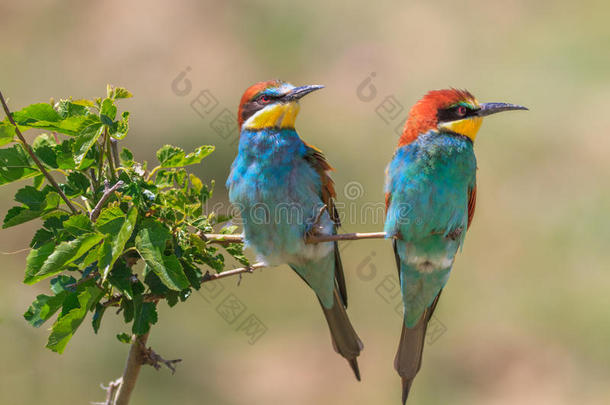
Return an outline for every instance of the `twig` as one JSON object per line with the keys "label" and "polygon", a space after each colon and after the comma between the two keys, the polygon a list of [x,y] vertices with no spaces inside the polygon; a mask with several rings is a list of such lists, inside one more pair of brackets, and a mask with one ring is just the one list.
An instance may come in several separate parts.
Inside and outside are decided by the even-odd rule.
{"label": "twig", "polygon": [[110,196],[124,184],[120,179],[119,181],[109,188],[106,182],[105,189],[104,193],[94,208],[90,215],[91,222],[95,222],[99,216],[102,208]]}
{"label": "twig", "polygon": [[44,167],[30,146],[26,141],[18,126],[14,120],[7,104],[1,92],[0,93],[0,100],[6,115],[10,122],[15,128],[15,132],[24,148],[40,170],[61,197],[65,202],[72,212],[73,214],[77,214],[78,210],[73,206],[71,202],[64,193],[51,175]]}
{"label": "twig", "polygon": [[174,365],[182,361],[182,359],[166,360],[161,356],[154,351],[151,347],[146,348],[146,346],[142,344],[141,348],[143,352],[144,356],[144,363],[153,366],[157,370],[161,369],[162,364],[164,365],[172,371],[172,374],[174,374],[176,370]]}
{"label": "twig", "polygon": [[[382,239],[386,237],[386,232],[372,232],[370,233],[350,233],[330,235],[311,235],[306,237],[306,243],[311,244],[334,241],[356,240],[365,239]],[[227,243],[238,243],[243,242],[243,235],[205,234],[201,232],[195,233],[205,241],[212,243],[224,244]]]}
{"label": "twig", "polygon": [[101,145],[97,145],[99,146],[99,151],[100,155],[99,157],[98,174],[98,178],[101,182],[103,175],[104,151],[106,146],[106,140],[108,136],[108,132],[107,127],[106,128],[105,126],[102,140]]}
{"label": "twig", "polygon": [[116,396],[116,399],[113,405],[127,405],[129,401],[137,380],[142,365],[145,364],[146,356],[142,347],[145,347],[149,334],[148,333],[138,336],[132,336],[132,341],[122,377],[121,378],[121,383]]}
{"label": "twig", "polygon": [[116,180],[115,167],[114,160],[111,149],[111,143],[110,136],[106,136],[107,157],[109,165],[109,169],[112,180]]}
{"label": "twig", "polygon": [[118,379],[110,382],[106,388],[103,384],[100,384],[101,388],[106,391],[106,399],[104,402],[100,402],[92,403],[92,405],[114,405],[114,400],[116,393],[122,382],[122,378],[118,378]]}
{"label": "twig", "polygon": [[195,234],[203,240],[207,242],[220,244],[239,243],[243,242],[243,235],[219,234],[206,234],[201,231],[199,231]]}
{"label": "twig", "polygon": [[266,267],[266,264],[262,262],[258,262],[249,266],[230,270],[215,274],[211,274],[208,272],[202,277],[201,281],[202,285],[203,283],[215,280],[244,273],[251,273],[255,270],[261,268]]}

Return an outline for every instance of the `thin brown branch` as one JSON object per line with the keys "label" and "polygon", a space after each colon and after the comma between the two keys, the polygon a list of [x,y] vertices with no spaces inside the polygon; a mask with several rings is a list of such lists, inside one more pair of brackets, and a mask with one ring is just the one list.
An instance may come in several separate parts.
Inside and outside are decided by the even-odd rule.
{"label": "thin brown branch", "polygon": [[107,159],[108,159],[110,175],[113,181],[117,180],[116,179],[116,177],[114,159],[111,148],[111,141],[110,136],[107,136],[106,140],[107,154]]}
{"label": "thin brown branch", "polygon": [[109,382],[107,387],[100,383],[101,388],[106,391],[106,400],[103,402],[92,403],[92,405],[114,405],[114,401],[116,393],[122,382],[122,378],[117,378],[119,379]]}
{"label": "thin brown branch", "polygon": [[90,218],[92,222],[95,222],[99,216],[104,205],[111,195],[121,187],[124,185],[123,181],[119,180],[119,181],[112,186],[113,187],[108,187],[107,182],[105,185],[105,189],[104,193],[90,214]]}
{"label": "thin brown branch", "polygon": [[25,150],[30,156],[41,172],[61,197],[72,212],[77,215],[78,211],[73,205],[61,189],[55,180],[42,164],[31,147],[27,142],[13,118],[9,108],[1,92],[0,93],[0,99],[5,113],[9,121],[15,128],[15,132]]}
{"label": "thin brown branch", "polygon": [[[330,235],[311,235],[306,237],[306,243],[311,244],[334,241],[356,240],[365,239],[382,239],[386,237],[386,232],[372,232],[370,233],[350,233]],[[206,242],[222,244],[229,243],[238,243],[243,242],[243,235],[207,234],[199,232],[196,234]]]}
{"label": "thin brown branch", "polygon": [[121,380],[121,384],[118,390],[114,404],[115,405],[128,405],[132,393],[135,387],[139,373],[143,364],[145,364],[146,358],[145,351],[141,348],[145,347],[148,337],[148,333],[138,336],[132,336],[132,341],[125,367]]}
{"label": "thin brown branch", "polygon": [[241,274],[246,273],[252,273],[254,270],[266,267],[265,263],[259,262],[246,267],[237,268],[219,273],[211,274],[208,271],[202,278],[201,283],[203,283],[227,277]]}

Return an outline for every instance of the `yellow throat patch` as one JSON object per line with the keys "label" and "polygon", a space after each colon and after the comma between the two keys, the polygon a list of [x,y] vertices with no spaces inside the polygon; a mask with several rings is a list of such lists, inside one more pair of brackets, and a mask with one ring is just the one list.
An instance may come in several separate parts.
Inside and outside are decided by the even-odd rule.
{"label": "yellow throat patch", "polygon": [[483,117],[473,116],[475,117],[469,117],[459,120],[442,123],[440,125],[441,128],[445,129],[458,134],[463,135],[469,138],[474,142],[474,141],[483,121]]}
{"label": "yellow throat patch", "polygon": [[245,122],[242,127],[245,129],[258,130],[266,128],[294,128],[296,119],[300,108],[299,104],[293,100],[293,102],[273,104],[266,107],[256,113]]}

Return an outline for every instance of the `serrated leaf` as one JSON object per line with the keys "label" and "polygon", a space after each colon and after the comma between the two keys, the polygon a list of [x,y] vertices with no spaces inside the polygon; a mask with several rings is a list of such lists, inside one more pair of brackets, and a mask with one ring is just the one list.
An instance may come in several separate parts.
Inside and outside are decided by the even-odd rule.
{"label": "serrated leaf", "polygon": [[60,198],[49,186],[43,190],[38,190],[34,187],[30,186],[26,186],[18,191],[15,196],[15,200],[24,204],[26,206],[15,207],[11,208],[7,213],[4,219],[3,226],[4,229],[35,219],[55,210],[59,206]]}
{"label": "serrated leaf", "polygon": [[30,126],[31,124],[35,124],[39,122],[57,122],[61,120],[60,114],[48,103],[38,103],[36,104],[32,104],[18,111],[12,113],[13,118],[19,126]]}
{"label": "serrated leaf", "polygon": [[167,240],[169,240],[171,236],[168,229],[160,223],[153,220],[147,220],[142,224],[142,228],[138,233],[135,240],[135,246],[141,256],[149,267],[161,280],[168,288],[178,291],[188,287],[189,283],[177,258],[173,255],[165,256],[164,252]]}
{"label": "serrated leaf", "polygon": [[137,335],[142,335],[148,333],[150,329],[150,325],[157,323],[158,317],[156,308],[156,304],[151,302],[142,302],[142,296],[138,296],[134,301],[134,322],[132,328],[132,332]]}
{"label": "serrated leaf", "polygon": [[118,259],[112,268],[112,270],[109,274],[107,279],[112,286],[117,289],[130,300],[133,299],[134,295],[132,287],[132,274],[131,270],[122,259]]}
{"label": "serrated leaf", "polygon": [[54,236],[53,232],[43,228],[37,230],[30,244],[30,247],[36,249],[43,245],[45,243],[53,239],[55,237]]}
{"label": "serrated leaf", "polygon": [[68,293],[66,292],[60,292],[60,294],[52,296],[42,295],[38,295],[35,300],[30,306],[23,316],[32,326],[36,327],[40,326],[57,312],[62,305]]}
{"label": "serrated leaf", "polygon": [[[103,100],[101,105],[100,116],[104,115],[111,120],[111,123],[116,117],[117,109],[113,102],[111,98],[107,98]],[[104,121],[102,118],[102,122]]]}
{"label": "serrated leaf", "polygon": [[63,224],[64,228],[74,236],[80,236],[80,235],[93,232],[93,225],[89,217],[83,214],[77,214],[79,215],[74,215],[65,220]]}
{"label": "serrated leaf", "polygon": [[103,296],[103,291],[94,284],[85,286],[83,290],[77,295],[77,306],[60,315],[52,327],[52,331],[46,347],[53,351],[61,354],[64,350],[67,344],[83,321],[87,313],[99,300]]}
{"label": "serrated leaf", "polygon": [[3,146],[14,141],[15,133],[15,129],[13,125],[9,123],[4,122],[0,122],[0,146]]}
{"label": "serrated leaf", "polygon": [[99,263],[99,268],[102,275],[102,280],[105,280],[117,259],[122,255],[125,245],[130,238],[134,230],[137,218],[137,210],[134,205],[128,212],[118,232],[109,235],[105,238]]}
{"label": "serrated leaf", "polygon": [[38,175],[40,173],[38,169],[27,153],[21,145],[17,144],[8,148],[0,149],[0,185],[6,184]]}
{"label": "serrated leaf", "polygon": [[129,116],[131,115],[126,111],[121,114],[121,119],[116,122],[116,126],[113,129],[111,133],[114,138],[120,140],[124,138],[127,134],[129,130]]}
{"label": "serrated leaf", "polygon": [[118,233],[122,226],[126,216],[120,208],[116,206],[111,207],[107,207],[102,210],[96,222],[96,229],[100,232],[106,234],[114,234]]}
{"label": "serrated leaf", "polygon": [[114,90],[114,98],[117,99],[130,98],[133,96],[131,92],[130,93],[127,89],[120,87],[116,87]]}
{"label": "serrated leaf", "polygon": [[200,163],[202,159],[206,157],[214,151],[214,146],[210,145],[206,145],[199,147],[193,152],[186,155],[183,149],[170,145],[166,145],[157,151],[157,157],[161,164],[162,168],[182,167],[188,165]]}
{"label": "serrated leaf", "polygon": [[[40,264],[42,253],[47,254],[49,248],[47,243],[38,250],[44,250],[40,253],[32,254],[37,251],[32,250],[28,258],[28,264],[26,268],[26,276],[24,280],[25,284],[33,284],[45,278],[58,273],[64,269],[64,267],[70,264],[81,257],[103,239],[103,234],[97,233],[84,234],[73,240],[68,242],[63,242],[56,246],[52,246],[53,252],[45,258],[44,263]],[[32,256],[31,265],[30,262],[30,256]]]}
{"label": "serrated leaf", "polygon": [[94,144],[95,144],[100,136],[103,132],[104,128],[100,120],[91,119],[88,125],[85,125],[75,140],[73,147],[74,159],[76,165],[81,169],[84,165],[84,161],[85,157]]}

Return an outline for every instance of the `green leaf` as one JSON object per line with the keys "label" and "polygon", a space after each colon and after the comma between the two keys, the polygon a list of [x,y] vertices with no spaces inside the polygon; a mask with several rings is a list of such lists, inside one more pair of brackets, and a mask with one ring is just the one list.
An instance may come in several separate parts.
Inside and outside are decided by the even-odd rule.
{"label": "green leaf", "polygon": [[132,328],[132,332],[137,335],[142,335],[147,333],[150,329],[150,325],[157,323],[158,317],[156,308],[156,304],[151,302],[142,302],[142,296],[138,296],[134,301],[134,322]]}
{"label": "green leaf", "polygon": [[0,122],[0,146],[1,146],[5,145],[14,141],[15,131],[15,129],[13,125],[9,123],[4,122]]}
{"label": "green leaf", "polygon": [[101,121],[91,118],[80,132],[74,143],[73,148],[74,158],[75,162],[79,168],[83,168],[85,157],[94,144],[95,144],[100,136],[103,132],[104,128]]}
{"label": "green leaf", "polygon": [[[58,273],[64,269],[65,267],[81,257],[103,239],[103,234],[97,233],[84,234],[73,240],[68,242],[63,242],[55,247],[50,241],[52,252],[49,256],[49,243],[43,245],[40,249],[31,251],[27,259],[26,274],[24,281],[27,284],[33,284],[45,278]],[[44,263],[40,262],[44,257]]]}
{"label": "green leaf", "polygon": [[134,230],[137,218],[137,210],[134,205],[128,212],[125,220],[117,233],[108,235],[105,239],[99,264],[99,268],[102,275],[102,280],[105,280],[117,259],[122,255],[125,245],[130,238]]}
{"label": "green leaf", "polygon": [[13,118],[19,126],[29,126],[33,124],[35,125],[40,122],[46,123],[51,122],[57,122],[61,120],[60,114],[48,103],[39,103],[35,104],[32,104],[19,111],[12,113]]}
{"label": "green leaf", "polygon": [[93,232],[93,225],[89,217],[83,214],[77,214],[79,215],[74,215],[65,220],[63,224],[64,228],[74,236],[76,237],[84,234]]}
{"label": "green leaf", "polygon": [[54,235],[54,233],[46,229],[42,228],[37,230],[30,244],[30,247],[36,249],[38,248],[47,242],[53,239]]}
{"label": "green leaf", "polygon": [[116,206],[108,207],[102,209],[96,223],[96,229],[100,232],[106,234],[114,234],[118,233],[123,225],[126,216],[120,208]]}
{"label": "green leaf", "polygon": [[89,107],[93,107],[93,104],[87,100],[79,100],[75,101],[69,100],[60,100],[55,106],[55,110],[57,111],[61,118],[65,119],[66,118],[76,116],[80,116],[89,114]]}
{"label": "green leaf", "polygon": [[110,284],[129,299],[133,299],[134,295],[132,287],[132,277],[133,275],[130,268],[126,264],[124,260],[119,259],[116,262],[107,278]]}
{"label": "green leaf", "polygon": [[13,117],[16,122],[22,131],[31,128],[45,129],[62,133],[69,135],[77,135],[82,125],[87,119],[89,115],[79,114],[74,111],[70,113],[58,106],[59,111],[55,110],[50,104],[43,103],[33,104],[19,111],[13,113]]}
{"label": "green leaf", "polygon": [[131,337],[129,334],[125,333],[121,333],[116,335],[117,340],[122,343],[129,344],[131,343]]}
{"label": "green leaf", "polygon": [[201,279],[203,275],[200,269],[196,266],[190,263],[185,260],[180,260],[185,273],[192,287],[199,291],[201,284]]}
{"label": "green leaf", "polygon": [[157,157],[161,164],[161,168],[180,167],[200,163],[202,159],[206,157],[214,151],[214,146],[210,145],[206,145],[199,147],[193,152],[187,155],[185,153],[181,148],[169,145],[166,145],[157,151]]}
{"label": "green leaf", "polygon": [[37,327],[41,326],[46,321],[55,314],[62,305],[68,293],[64,291],[57,295],[52,296],[42,295],[38,295],[35,300],[30,306],[23,316],[32,326]]}
{"label": "green leaf", "polygon": [[24,206],[14,207],[8,211],[4,219],[3,228],[8,228],[31,220],[42,216],[58,208],[60,201],[59,195],[53,191],[51,187],[47,187],[43,190],[39,190],[31,186],[27,186],[17,191],[15,196],[15,200],[24,204]]}
{"label": "green leaf", "polygon": [[[100,116],[105,116],[109,119],[111,123],[116,117],[117,109],[113,102],[113,100],[109,98],[107,98],[102,101],[102,103],[100,112]],[[102,122],[104,122],[104,119],[102,118]],[[107,125],[109,124],[104,123]]]}
{"label": "green leaf", "polygon": [[117,121],[115,126],[113,126],[111,133],[113,137],[120,140],[124,138],[127,134],[129,130],[129,116],[131,115],[126,111],[121,114],[121,120]]}
{"label": "green leaf", "polygon": [[127,167],[132,167],[134,164],[134,158],[133,154],[129,149],[125,148],[124,147],[120,153],[120,161],[122,166]]}
{"label": "green leaf", "polygon": [[0,185],[6,184],[23,179],[35,176],[41,174],[27,153],[19,143],[8,148],[0,149]]}
{"label": "green leaf", "polygon": [[142,227],[135,239],[135,245],[139,253],[146,263],[168,288],[178,291],[188,287],[189,283],[177,258],[173,255],[165,257],[164,252],[167,240],[169,240],[171,236],[168,229],[160,223],[153,220],[148,220],[143,222]]}
{"label": "green leaf", "polygon": [[90,181],[83,173],[74,171],[69,174],[64,189],[65,194],[72,198],[78,196],[82,195],[86,195],[87,191],[90,186]]}
{"label": "green leaf", "polygon": [[243,244],[239,243],[232,243],[225,247],[226,251],[239,262],[243,265],[245,266],[249,266],[250,264],[243,252]]}
{"label": "green leaf", "polygon": [[101,325],[101,321],[104,313],[107,307],[102,305],[98,302],[95,307],[95,311],[92,320],[92,326],[94,330],[94,331],[97,335],[99,329]]}
{"label": "green leaf", "polygon": [[83,321],[88,311],[95,305],[103,295],[103,291],[94,284],[92,285],[86,285],[82,291],[78,293],[76,305],[67,311],[64,310],[52,327],[52,331],[46,347],[60,354],[64,351],[65,347]]}
{"label": "green leaf", "polygon": [[114,97],[115,99],[130,98],[133,96],[131,92],[130,93],[127,89],[120,87],[116,87],[114,90]]}

